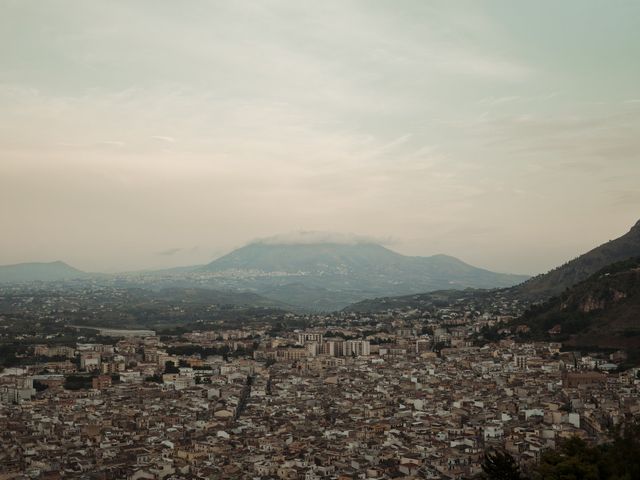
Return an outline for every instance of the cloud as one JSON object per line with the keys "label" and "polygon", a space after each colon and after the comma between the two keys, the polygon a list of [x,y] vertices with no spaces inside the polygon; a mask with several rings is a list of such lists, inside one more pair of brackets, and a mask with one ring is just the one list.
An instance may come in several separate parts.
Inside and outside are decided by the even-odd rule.
{"label": "cloud", "polygon": [[252,244],[275,245],[309,245],[327,243],[333,244],[348,245],[373,244],[388,245],[394,243],[390,237],[379,237],[331,232],[307,231],[299,231],[289,233],[276,235],[264,238],[257,239],[249,243]]}
{"label": "cloud", "polygon": [[506,115],[492,115],[487,113],[477,120],[462,122],[458,125],[466,134],[493,149],[518,155],[536,156],[536,162],[548,163],[553,169],[563,165],[573,169],[583,165],[586,171],[593,172],[595,168],[610,168],[616,164],[630,166],[631,159],[635,158],[640,150],[640,138],[637,133],[640,129],[640,108],[630,108],[620,110],[583,105],[579,113],[568,114],[559,112],[548,113],[528,112]]}
{"label": "cloud", "polygon": [[181,248],[171,248],[169,249],[163,250],[156,253],[157,255],[164,256],[172,256],[183,251],[185,249]]}
{"label": "cloud", "polygon": [[158,141],[168,143],[175,143],[176,141],[176,139],[170,136],[159,136],[155,135],[157,136],[152,136],[151,138]]}
{"label": "cloud", "polygon": [[503,96],[501,97],[490,97],[484,98],[479,101],[479,105],[488,106],[494,106],[503,104],[508,103],[515,102],[523,98],[519,96]]}
{"label": "cloud", "polygon": [[613,205],[621,207],[629,206],[632,207],[636,207],[640,206],[640,191],[636,190],[626,190],[622,191],[615,191],[610,193],[613,198]]}
{"label": "cloud", "polygon": [[114,140],[112,141],[103,141],[97,142],[97,145],[101,146],[121,148],[125,146],[125,142],[121,141]]}
{"label": "cloud", "polygon": [[180,254],[191,255],[200,253],[200,246],[194,246],[192,247],[184,247],[186,248],[179,247],[171,248],[163,250],[156,252],[156,255],[163,256],[174,256],[180,253]]}
{"label": "cloud", "polygon": [[434,59],[438,67],[446,71],[456,74],[463,74],[491,80],[508,81],[520,81],[530,76],[535,72],[532,68],[519,62],[489,55],[483,54],[483,52],[470,53],[466,51],[453,49],[449,51],[441,51]]}

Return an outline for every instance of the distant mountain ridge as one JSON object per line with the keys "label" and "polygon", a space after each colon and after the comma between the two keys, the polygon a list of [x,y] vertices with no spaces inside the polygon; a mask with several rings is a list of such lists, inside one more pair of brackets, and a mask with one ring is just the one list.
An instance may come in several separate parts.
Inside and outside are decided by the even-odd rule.
{"label": "distant mountain ridge", "polygon": [[513,294],[530,297],[534,299],[545,298],[561,293],[566,289],[582,281],[608,265],[635,257],[640,257],[640,221],[638,221],[627,234],[603,244],[576,258],[544,274],[536,276],[521,284],[511,289]]}
{"label": "distant mountain ridge", "polygon": [[10,265],[4,265],[0,266],[0,283],[16,283],[38,281],[57,281],[88,277],[89,274],[73,267],[61,261],[56,261],[52,262],[42,262],[22,263]]}
{"label": "distant mountain ridge", "polygon": [[497,273],[471,266],[454,257],[443,255],[436,255],[429,257],[414,257],[402,255],[375,243],[362,243],[349,244],[334,243],[296,244],[253,243],[240,248],[200,268],[197,272],[213,274],[226,278],[236,288],[247,289],[280,301],[322,310],[341,309],[350,303],[374,296],[410,294],[445,289],[485,288],[508,287],[526,280],[528,276]]}
{"label": "distant mountain ridge", "polygon": [[402,255],[378,244],[363,241],[346,243],[276,243],[272,239],[268,242],[251,243],[205,265],[111,275],[85,273],[62,262],[20,264],[0,267],[0,283],[16,283],[38,281],[54,281],[89,278],[131,287],[142,284],[151,289],[159,289],[169,287],[198,288],[258,295],[275,302],[274,306],[319,311],[333,311],[367,298],[418,293],[447,289],[508,287],[527,279],[527,276],[496,273],[469,265],[456,258],[445,255],[435,255],[428,257],[414,257]]}

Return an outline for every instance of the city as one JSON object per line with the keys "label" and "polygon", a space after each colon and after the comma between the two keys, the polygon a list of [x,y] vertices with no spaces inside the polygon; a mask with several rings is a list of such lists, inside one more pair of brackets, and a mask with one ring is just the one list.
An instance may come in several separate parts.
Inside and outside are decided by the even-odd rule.
{"label": "city", "polygon": [[[563,351],[557,342],[517,343],[509,337],[494,343],[481,340],[482,329],[505,326],[524,306],[497,296],[484,310],[472,301],[459,300],[446,307],[388,311],[373,314],[345,313],[299,316],[289,313],[247,326],[225,327],[217,320],[206,329],[177,334],[131,331],[100,332],[71,327],[46,308],[30,314],[41,318],[29,333],[16,336],[29,346],[0,375],[2,478],[116,478],[139,479],[192,478],[371,479],[406,478],[461,479],[480,474],[483,454],[491,445],[503,447],[524,465],[538,460],[542,451],[574,436],[596,443],[608,440],[611,428],[640,413],[640,368],[618,371],[624,353],[582,355],[577,351]],[[4,332],[16,327],[3,315],[0,326]],[[50,323],[65,334],[45,333]],[[304,328],[286,327],[288,321]]]}

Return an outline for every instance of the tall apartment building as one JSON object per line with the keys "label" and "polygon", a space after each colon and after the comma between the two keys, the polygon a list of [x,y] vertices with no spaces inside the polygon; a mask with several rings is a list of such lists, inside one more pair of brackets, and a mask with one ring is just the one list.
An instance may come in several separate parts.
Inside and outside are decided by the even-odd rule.
{"label": "tall apartment building", "polygon": [[13,383],[0,386],[0,403],[20,403],[25,400],[29,400],[36,395],[36,391],[33,385],[33,377],[17,377]]}
{"label": "tall apartment building", "polygon": [[417,339],[416,342],[416,347],[415,351],[417,355],[418,354],[429,351],[431,349],[432,343],[430,339]]}
{"label": "tall apartment building", "polygon": [[344,356],[344,341],[328,341],[322,344],[322,351],[321,349],[322,354],[335,357],[339,357]]}
{"label": "tall apartment building", "polygon": [[302,332],[298,334],[298,343],[303,344],[310,342],[314,342],[322,344],[323,340],[323,334],[315,332]]}
{"label": "tall apartment building", "polygon": [[100,368],[101,361],[101,357],[100,353],[91,351],[89,352],[82,352],[80,356],[80,367],[85,370],[89,371],[96,370]]}
{"label": "tall apartment building", "polygon": [[344,344],[344,355],[347,356],[355,355],[356,356],[366,356],[370,355],[370,342],[367,340],[347,340]]}
{"label": "tall apartment building", "polygon": [[515,355],[514,358],[514,364],[518,369],[525,370],[527,369],[527,356],[525,355]]}

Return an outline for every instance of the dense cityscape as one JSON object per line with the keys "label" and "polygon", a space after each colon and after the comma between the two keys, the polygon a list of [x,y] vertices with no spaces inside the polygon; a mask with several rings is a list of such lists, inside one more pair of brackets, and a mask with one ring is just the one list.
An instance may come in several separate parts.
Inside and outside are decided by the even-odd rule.
{"label": "dense cityscape", "polygon": [[[32,291],[25,308],[33,324],[15,323],[15,314],[0,315],[5,367],[0,376],[0,478],[80,478],[189,479],[194,478],[311,479],[470,478],[480,473],[484,452],[491,447],[505,448],[524,468],[538,461],[542,452],[576,436],[597,444],[608,440],[613,427],[640,413],[640,378],[637,367],[620,371],[625,352],[583,354],[563,348],[559,342],[515,343],[508,323],[525,308],[520,302],[497,295],[480,305],[462,295],[447,305],[372,313],[305,314],[280,313],[229,328],[223,320],[201,321],[205,328],[161,332],[72,326],[52,302],[38,302]],[[482,338],[482,331],[499,330],[504,337],[494,343]],[[25,302],[13,289],[2,296],[4,303]],[[7,345],[18,345],[22,348],[7,353]]]}

